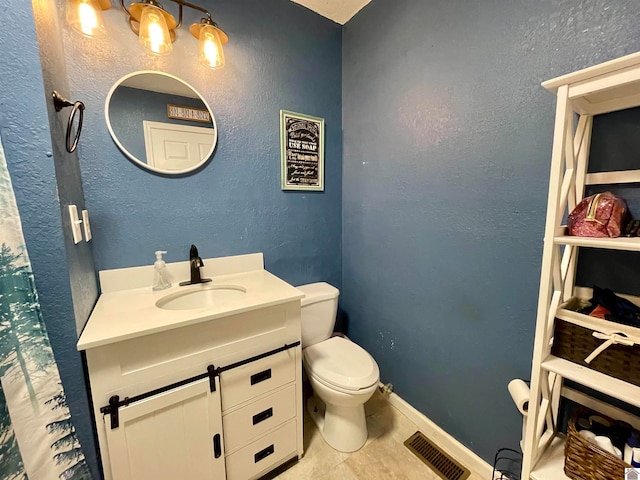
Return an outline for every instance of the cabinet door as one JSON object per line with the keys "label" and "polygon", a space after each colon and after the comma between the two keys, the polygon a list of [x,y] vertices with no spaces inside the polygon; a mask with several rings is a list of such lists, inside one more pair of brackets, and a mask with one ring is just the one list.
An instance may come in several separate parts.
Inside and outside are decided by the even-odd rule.
{"label": "cabinet door", "polygon": [[202,480],[223,480],[225,476],[222,424],[219,383],[216,377],[216,392],[210,392],[209,379],[204,379],[142,400],[119,409],[119,427],[111,430],[107,424],[107,440],[113,480],[174,480],[179,479]]}

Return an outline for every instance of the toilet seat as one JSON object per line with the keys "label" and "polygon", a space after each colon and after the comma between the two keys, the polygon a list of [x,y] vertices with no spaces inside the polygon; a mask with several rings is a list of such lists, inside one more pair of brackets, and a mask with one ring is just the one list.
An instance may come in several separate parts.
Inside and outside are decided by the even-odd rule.
{"label": "toilet seat", "polygon": [[379,369],[374,359],[362,348],[356,344],[341,337],[333,337],[308,347],[303,350],[305,364],[309,372],[328,386],[332,386],[349,391],[356,391],[369,388],[379,382]]}

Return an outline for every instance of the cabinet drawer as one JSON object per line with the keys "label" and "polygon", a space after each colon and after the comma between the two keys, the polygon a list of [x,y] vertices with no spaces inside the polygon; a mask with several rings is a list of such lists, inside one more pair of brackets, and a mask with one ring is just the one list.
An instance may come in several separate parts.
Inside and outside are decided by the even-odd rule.
{"label": "cabinet drawer", "polygon": [[296,416],[296,404],[295,385],[293,384],[288,387],[223,416],[225,452],[232,452],[252,440]]}
{"label": "cabinet drawer", "polygon": [[296,349],[290,349],[224,372],[220,375],[222,406],[223,411],[257,396],[294,381],[295,377],[295,365]]}
{"label": "cabinet drawer", "polygon": [[246,480],[254,477],[259,474],[265,473],[273,466],[294,455],[296,451],[296,421],[295,420],[286,424],[279,429],[267,435],[232,454],[226,457],[227,480]]}

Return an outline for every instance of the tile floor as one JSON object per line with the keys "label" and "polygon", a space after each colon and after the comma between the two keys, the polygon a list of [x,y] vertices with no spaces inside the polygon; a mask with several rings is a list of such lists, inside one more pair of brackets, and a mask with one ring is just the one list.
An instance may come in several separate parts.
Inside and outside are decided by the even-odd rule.
{"label": "tile floor", "polygon": [[[342,453],[334,450],[326,444],[310,417],[305,412],[304,437],[305,454],[298,463],[276,477],[279,480],[414,480],[441,480],[438,476],[403,445],[404,441],[417,431],[418,427],[393,406],[377,391],[365,406],[369,437],[364,447],[353,453]],[[483,480],[479,474],[472,472],[468,480]]]}

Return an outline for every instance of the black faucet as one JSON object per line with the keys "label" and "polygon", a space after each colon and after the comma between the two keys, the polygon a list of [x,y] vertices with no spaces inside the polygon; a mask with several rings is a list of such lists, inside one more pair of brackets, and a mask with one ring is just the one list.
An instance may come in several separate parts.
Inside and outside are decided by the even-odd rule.
{"label": "black faucet", "polygon": [[190,281],[180,282],[180,286],[204,283],[211,282],[211,278],[201,278],[200,268],[205,264],[199,256],[198,251],[195,245],[191,245],[190,250]]}

